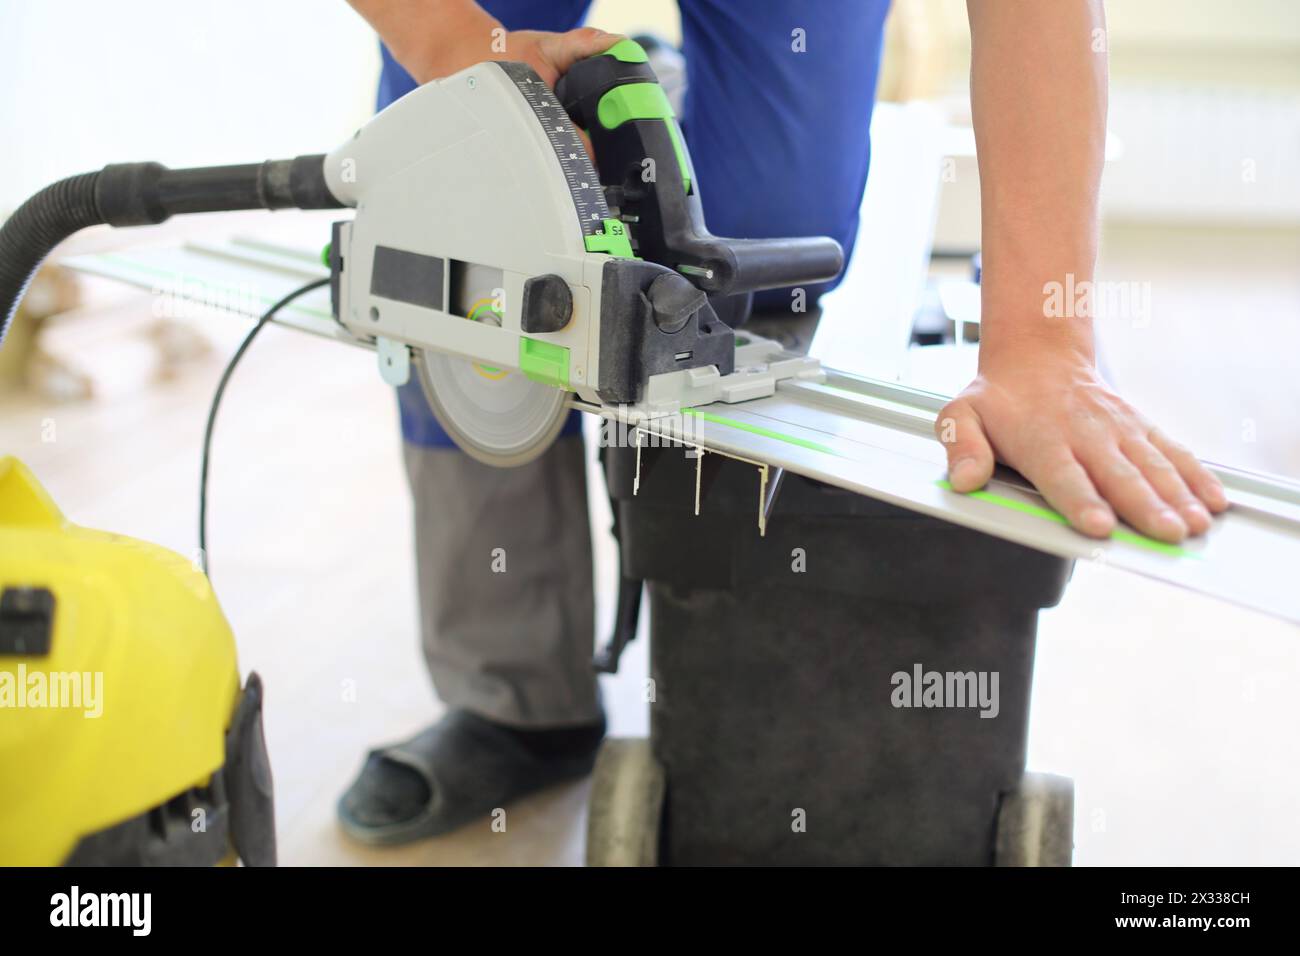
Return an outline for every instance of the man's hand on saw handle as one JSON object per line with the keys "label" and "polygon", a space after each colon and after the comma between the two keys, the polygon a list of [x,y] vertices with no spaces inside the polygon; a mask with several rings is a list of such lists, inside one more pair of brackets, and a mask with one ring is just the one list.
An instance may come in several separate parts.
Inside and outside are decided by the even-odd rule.
{"label": "man's hand on saw handle", "polygon": [[550,87],[577,61],[603,52],[623,37],[588,27],[561,33],[538,31],[506,31],[501,23],[471,0],[349,0],[350,4],[371,24],[395,58],[419,84],[450,75],[485,60],[504,60],[528,63]]}

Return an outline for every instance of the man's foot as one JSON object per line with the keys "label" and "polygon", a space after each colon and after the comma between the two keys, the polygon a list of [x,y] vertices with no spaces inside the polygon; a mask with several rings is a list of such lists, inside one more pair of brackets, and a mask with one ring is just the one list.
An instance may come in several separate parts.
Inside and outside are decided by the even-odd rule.
{"label": "man's foot", "polygon": [[530,731],[499,724],[462,710],[452,711],[407,742],[370,752],[361,773],[339,800],[337,812],[343,830],[358,841],[376,845],[395,845],[446,833],[533,791],[589,774],[606,727],[603,718],[592,724]]}

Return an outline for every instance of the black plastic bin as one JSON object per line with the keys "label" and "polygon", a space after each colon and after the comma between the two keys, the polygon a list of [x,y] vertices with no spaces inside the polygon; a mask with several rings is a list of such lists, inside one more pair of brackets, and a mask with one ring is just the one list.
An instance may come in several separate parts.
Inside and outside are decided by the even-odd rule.
{"label": "black plastic bin", "polygon": [[[706,454],[701,515],[693,515],[696,461],[680,448],[643,449],[639,494],[632,494],[636,455],[633,449],[604,449],[606,476],[616,512],[624,577],[644,579],[649,600],[652,679],[651,747],[667,778],[657,860],[671,864],[985,864],[993,862],[999,800],[1020,783],[1024,767],[1037,612],[1058,602],[1072,567],[1069,562],[793,475],[784,478],[763,538],[757,528],[759,472],[750,465]],[[997,715],[982,718],[980,706],[897,707],[895,673],[914,675],[917,664],[925,672],[984,673],[986,691],[997,673]]]}

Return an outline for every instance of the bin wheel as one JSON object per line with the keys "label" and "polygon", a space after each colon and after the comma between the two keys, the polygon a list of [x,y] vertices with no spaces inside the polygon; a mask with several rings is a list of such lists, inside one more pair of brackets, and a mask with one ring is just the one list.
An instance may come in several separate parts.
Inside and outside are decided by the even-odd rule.
{"label": "bin wheel", "polygon": [[603,742],[596,759],[589,803],[586,848],[587,866],[657,866],[660,829],[665,793],[665,773],[652,752],[650,741],[644,738],[609,738]]}
{"label": "bin wheel", "polygon": [[1050,774],[1026,773],[1015,790],[1002,794],[998,813],[995,852],[995,866],[1070,866],[1072,861],[1074,810],[1074,785],[1070,778]]}

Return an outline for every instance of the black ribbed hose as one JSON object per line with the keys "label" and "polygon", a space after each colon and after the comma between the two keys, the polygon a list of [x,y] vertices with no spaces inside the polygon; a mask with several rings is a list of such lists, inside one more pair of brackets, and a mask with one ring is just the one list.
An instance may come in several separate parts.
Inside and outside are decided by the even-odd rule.
{"label": "black ribbed hose", "polygon": [[11,320],[32,278],[48,253],[65,238],[83,228],[105,222],[95,203],[95,188],[100,172],[72,176],[46,187],[26,201],[0,228],[0,345],[4,340]]}
{"label": "black ribbed hose", "polygon": [[174,214],[255,209],[323,209],[343,206],[329,191],[324,174],[324,155],[306,155],[291,159],[236,166],[170,170],[158,163],[116,164],[58,181],[30,197],[0,228],[0,346],[25,292],[44,259],[59,243],[81,229],[94,225],[128,226],[161,223]]}

